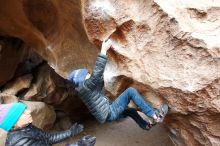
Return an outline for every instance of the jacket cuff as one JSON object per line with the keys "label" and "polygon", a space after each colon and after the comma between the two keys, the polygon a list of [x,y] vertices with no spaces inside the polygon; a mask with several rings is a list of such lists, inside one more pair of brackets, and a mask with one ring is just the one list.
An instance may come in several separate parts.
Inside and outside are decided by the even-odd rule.
{"label": "jacket cuff", "polygon": [[98,56],[103,58],[106,59],[107,59],[107,55],[105,55],[101,53],[99,53]]}

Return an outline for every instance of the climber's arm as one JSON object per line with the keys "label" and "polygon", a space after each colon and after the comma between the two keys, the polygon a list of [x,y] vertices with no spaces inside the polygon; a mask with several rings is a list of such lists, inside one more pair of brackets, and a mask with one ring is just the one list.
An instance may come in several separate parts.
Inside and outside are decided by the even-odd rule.
{"label": "climber's arm", "polygon": [[[97,57],[95,66],[93,72],[91,76],[87,81],[86,79],[85,85],[91,89],[93,89],[97,86],[101,79],[102,81],[103,79],[103,75],[107,61],[107,54],[106,56],[107,51],[110,47],[111,43],[111,40],[107,40],[109,41],[103,41],[102,46],[101,52],[99,53]],[[102,88],[103,86],[105,84],[102,84]]]}
{"label": "climber's arm", "polygon": [[62,141],[73,136],[78,134],[79,133],[83,131],[83,125],[79,124],[75,123],[77,124],[75,124],[69,129],[65,131],[58,132],[52,133],[43,132],[44,135],[49,142],[50,144],[54,144]]}

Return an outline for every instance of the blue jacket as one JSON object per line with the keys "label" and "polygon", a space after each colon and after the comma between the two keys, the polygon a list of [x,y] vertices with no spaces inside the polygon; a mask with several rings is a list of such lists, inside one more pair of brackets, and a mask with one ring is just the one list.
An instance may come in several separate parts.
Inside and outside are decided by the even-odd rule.
{"label": "blue jacket", "polygon": [[107,56],[100,53],[97,57],[95,66],[92,74],[90,78],[86,80],[81,84],[77,87],[75,88],[77,92],[81,99],[87,107],[92,114],[100,123],[104,123],[108,117],[110,104],[108,98],[102,94],[102,89],[104,85],[103,75],[104,71],[107,61]]}

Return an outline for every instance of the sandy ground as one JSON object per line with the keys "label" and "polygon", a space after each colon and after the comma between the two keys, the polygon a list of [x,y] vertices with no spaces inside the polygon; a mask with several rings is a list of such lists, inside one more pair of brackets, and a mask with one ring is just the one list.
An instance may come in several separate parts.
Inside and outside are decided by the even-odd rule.
{"label": "sandy ground", "polygon": [[65,146],[65,144],[70,143],[74,143],[76,140],[85,135],[92,135],[97,137],[96,141],[97,141],[95,146],[173,146],[173,145],[168,135],[169,134],[167,128],[161,124],[154,127],[149,131],[146,131],[141,129],[136,125],[132,119],[128,118],[127,118],[120,121],[102,124],[97,123],[95,120],[89,120],[88,119],[86,123],[84,123],[85,129],[83,133],[73,138],[68,140],[62,143],[57,144],[54,146]]}

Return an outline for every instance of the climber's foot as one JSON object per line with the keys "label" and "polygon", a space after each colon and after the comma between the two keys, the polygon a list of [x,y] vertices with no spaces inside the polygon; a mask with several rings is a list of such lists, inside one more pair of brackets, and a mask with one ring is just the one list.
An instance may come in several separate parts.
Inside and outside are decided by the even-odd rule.
{"label": "climber's foot", "polygon": [[161,104],[157,110],[156,108],[155,114],[153,116],[153,120],[154,120],[153,124],[158,123],[162,123],[165,117],[168,112],[169,108],[167,104],[162,104],[162,106]]}

